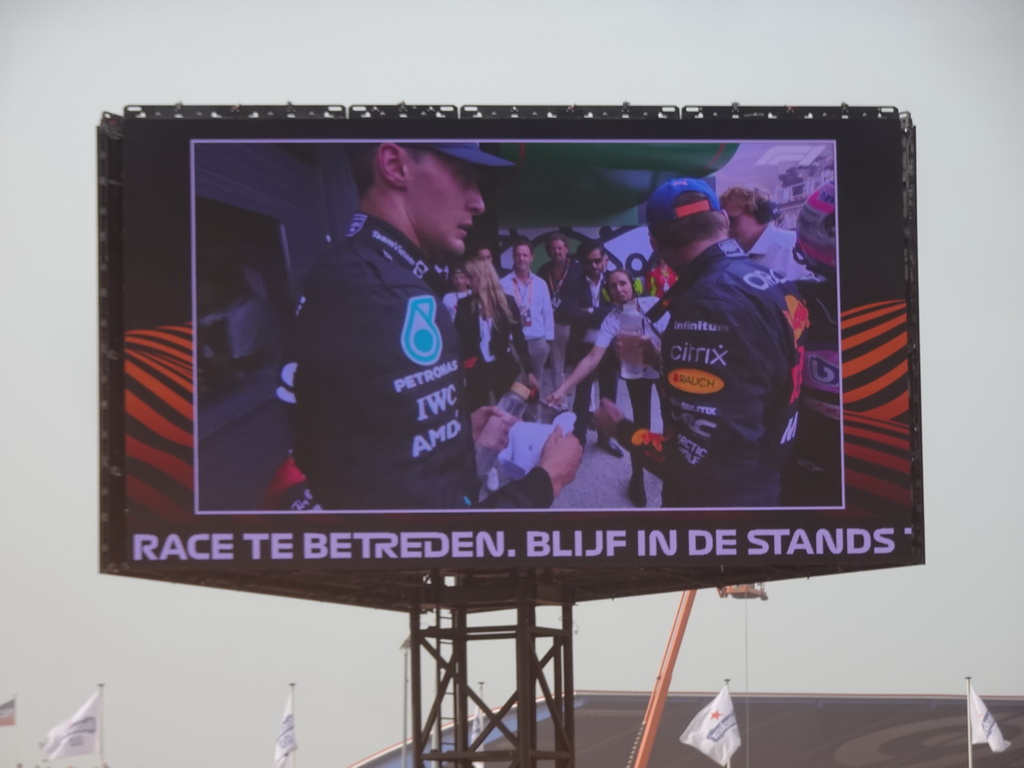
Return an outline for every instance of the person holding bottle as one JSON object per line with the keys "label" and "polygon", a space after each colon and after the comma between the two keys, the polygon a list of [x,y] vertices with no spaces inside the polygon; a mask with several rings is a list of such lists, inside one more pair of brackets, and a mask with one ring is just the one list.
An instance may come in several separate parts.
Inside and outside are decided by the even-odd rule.
{"label": "person holding bottle", "polygon": [[[658,348],[658,340],[668,321],[666,314],[654,325],[644,315],[659,302],[656,297],[636,297],[631,276],[625,270],[617,269],[606,273],[605,286],[613,306],[602,322],[593,345],[566,380],[546,400],[550,405],[559,406],[571,390],[596,370],[610,346],[615,345],[620,358],[620,375],[625,380],[635,424],[642,428],[650,428],[651,392],[660,375],[657,368],[646,364],[641,353],[641,340],[648,339],[653,347]],[[628,490],[628,498],[637,507],[647,506],[643,468],[639,456],[631,453],[632,469]]]}

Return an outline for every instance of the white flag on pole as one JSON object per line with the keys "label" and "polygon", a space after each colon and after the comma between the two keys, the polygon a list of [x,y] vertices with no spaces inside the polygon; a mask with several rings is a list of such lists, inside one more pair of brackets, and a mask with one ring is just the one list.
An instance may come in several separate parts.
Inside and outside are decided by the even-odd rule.
{"label": "white flag on pole", "polygon": [[274,768],[283,768],[288,756],[298,748],[295,732],[295,727],[293,709],[293,692],[290,690],[275,747]]}
{"label": "white flag on pole", "polygon": [[1011,743],[1004,739],[996,722],[981,699],[971,686],[969,689],[972,744],[988,743],[992,751],[998,753],[1003,752]]}
{"label": "white flag on pole", "polygon": [[740,735],[727,685],[716,697],[695,716],[680,737],[680,741],[697,749],[724,767],[741,743]]}
{"label": "white flag on pole", "polygon": [[101,754],[100,736],[101,730],[101,694],[99,689],[72,717],[51,729],[41,747],[44,761],[84,754]]}

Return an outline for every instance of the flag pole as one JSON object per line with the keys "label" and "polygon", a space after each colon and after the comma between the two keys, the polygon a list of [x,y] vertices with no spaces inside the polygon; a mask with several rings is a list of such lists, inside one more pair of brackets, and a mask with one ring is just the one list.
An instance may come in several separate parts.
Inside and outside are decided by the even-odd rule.
{"label": "flag pole", "polygon": [[104,683],[98,684],[99,694],[99,758],[99,762],[100,768],[106,768],[104,753],[105,746],[104,731],[105,710],[104,701]]}
{"label": "flag pole", "polygon": [[[726,763],[725,768],[731,768],[731,754],[727,759]],[[730,680],[728,677],[724,679],[725,688],[728,689],[729,684]],[[748,689],[748,695],[749,693],[749,687]],[[746,610],[746,605],[745,608]]]}
{"label": "flag pole", "polygon": [[747,747],[745,751],[745,768],[750,768],[750,737],[749,733],[750,725],[750,717],[749,713],[750,695],[751,690],[749,678],[749,600],[744,600],[744,670],[746,695],[745,702],[745,739]]}
{"label": "flag pole", "polygon": [[968,768],[973,768],[973,737],[972,724],[971,701],[971,676],[965,677],[966,683],[967,731],[968,753]]}
{"label": "flag pole", "polygon": [[401,755],[401,768],[407,768],[408,739],[409,701],[409,684],[410,680],[409,669],[409,657],[411,634],[403,641],[399,649],[403,651],[403,707],[402,711],[403,731]]}
{"label": "flag pole", "polygon": [[[292,707],[293,728],[294,728],[295,718],[295,687],[296,685],[294,682],[290,683],[290,691]],[[291,753],[291,760],[292,768],[297,768],[297,749],[293,749]]]}

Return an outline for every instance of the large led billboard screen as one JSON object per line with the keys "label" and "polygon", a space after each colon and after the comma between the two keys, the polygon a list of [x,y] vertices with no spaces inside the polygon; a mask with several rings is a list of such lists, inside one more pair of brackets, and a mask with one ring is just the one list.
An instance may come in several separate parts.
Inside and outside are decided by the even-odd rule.
{"label": "large led billboard screen", "polygon": [[[102,568],[107,572],[395,607],[409,603],[425,573],[457,573],[480,579],[525,571],[572,590],[578,599],[923,562],[912,123],[893,109],[588,109],[446,108],[188,108],[128,107],[123,117],[106,115],[99,130],[102,384]],[[528,389],[523,409],[515,423],[493,410],[515,381]]]}

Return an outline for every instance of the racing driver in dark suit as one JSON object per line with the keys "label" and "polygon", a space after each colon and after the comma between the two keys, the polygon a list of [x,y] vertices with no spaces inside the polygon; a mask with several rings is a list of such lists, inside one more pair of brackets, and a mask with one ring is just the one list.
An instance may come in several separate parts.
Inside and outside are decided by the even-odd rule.
{"label": "racing driver in dark suit", "polygon": [[645,209],[652,245],[680,278],[648,315],[653,321],[667,311],[671,316],[660,343],[660,356],[650,343],[647,350],[661,366],[659,385],[664,427],[664,436],[636,429],[613,403],[605,400],[596,415],[599,428],[619,438],[663,479],[663,507],[766,507],[779,505],[782,472],[796,435],[804,334],[808,326],[807,308],[791,282],[745,258],[742,249],[728,237],[728,221],[713,190],[703,181],[681,178],[662,185],[652,195]]}
{"label": "racing driver in dark suit", "polygon": [[[480,482],[475,472],[474,440],[489,419],[499,419],[505,441],[511,418],[490,407],[467,413],[458,334],[439,298],[441,288],[433,265],[463,254],[467,232],[484,206],[477,184],[478,167],[509,164],[469,143],[423,144],[362,145],[353,155],[353,172],[362,200],[347,237],[311,275],[297,311],[290,358],[281,375],[294,400],[295,461],[308,480],[315,504],[328,509],[463,509],[477,504]],[[545,445],[538,467],[486,498],[487,507],[538,508],[549,506],[562,487],[573,479],[582,452],[577,441],[557,430]]]}

